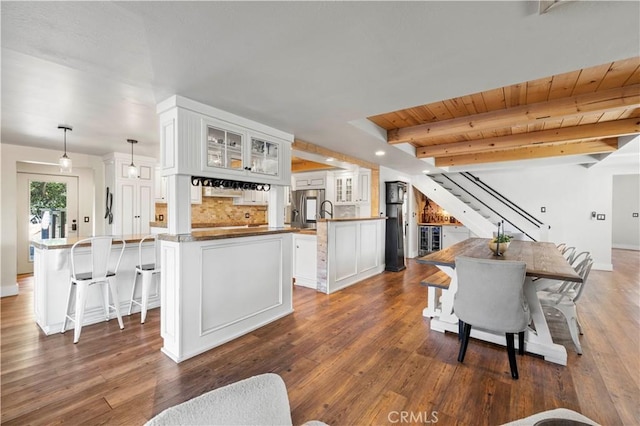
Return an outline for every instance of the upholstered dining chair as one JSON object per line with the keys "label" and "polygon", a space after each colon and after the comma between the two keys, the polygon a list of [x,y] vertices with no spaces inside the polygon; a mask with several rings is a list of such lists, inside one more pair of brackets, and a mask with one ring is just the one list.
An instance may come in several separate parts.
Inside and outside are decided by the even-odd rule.
{"label": "upholstered dining chair", "polygon": [[524,333],[530,321],[530,315],[523,289],[525,280],[526,266],[524,262],[514,261],[481,259],[465,257],[457,257],[455,263],[458,287],[454,300],[454,311],[461,322],[462,335],[458,361],[463,363],[466,352],[472,327],[494,332],[505,333],[508,356],[512,379],[519,379],[515,354],[514,334],[518,332],[519,340],[519,354],[524,355]]}
{"label": "upholstered dining chair", "polygon": [[[68,321],[74,321],[74,344],[78,342],[81,332],[88,289],[92,284],[102,284],[102,294],[106,320],[110,319],[109,314],[111,309],[115,310],[120,329],[124,328],[119,308],[119,298],[116,284],[111,279],[115,277],[127,243],[121,239],[121,248],[114,270],[109,270],[110,255],[113,237],[109,236],[99,236],[79,240],[73,245],[70,251],[70,259],[71,273],[64,321],[62,326],[61,333],[66,331]],[[78,248],[90,242],[90,253],[78,253]],[[85,272],[79,272],[80,267],[79,261],[83,256],[86,260]],[[75,312],[71,313],[74,288],[75,290]],[[113,301],[111,305],[109,301],[109,293]]]}
{"label": "upholstered dining chair", "polygon": [[[141,324],[145,322],[151,286],[154,276],[157,277],[160,272],[160,268],[158,252],[159,245],[157,240],[154,235],[146,235],[140,241],[138,247],[138,262],[135,268],[134,281],[133,279],[132,291],[129,306],[128,315],[131,315],[133,304],[141,306]],[[155,239],[154,250],[145,257],[143,251],[143,243],[151,239]],[[138,281],[138,276],[141,276],[141,297],[139,303],[135,298],[136,285]],[[156,292],[157,294],[158,284],[157,279],[155,283]]]}

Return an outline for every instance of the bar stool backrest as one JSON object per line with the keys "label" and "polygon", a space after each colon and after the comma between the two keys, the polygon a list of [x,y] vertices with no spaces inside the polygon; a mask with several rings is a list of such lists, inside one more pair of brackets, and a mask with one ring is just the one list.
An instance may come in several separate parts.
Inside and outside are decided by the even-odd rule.
{"label": "bar stool backrest", "polygon": [[[101,278],[106,279],[108,271],[108,265],[112,242],[112,236],[101,236],[83,239],[76,242],[71,249],[71,274],[73,279],[75,280],[79,279],[79,275],[81,272],[76,271],[76,264],[77,256],[76,249],[89,243],[91,246],[91,271],[85,271],[91,273],[91,279],[94,281],[100,280]],[[118,265],[120,260],[118,259]]]}
{"label": "bar stool backrest", "polygon": [[[160,260],[159,251],[160,245],[155,235],[146,235],[140,240],[138,250],[138,262],[137,266],[141,269],[148,270],[160,270],[159,258]],[[154,249],[151,254],[143,254],[143,243],[152,239],[154,240]]]}

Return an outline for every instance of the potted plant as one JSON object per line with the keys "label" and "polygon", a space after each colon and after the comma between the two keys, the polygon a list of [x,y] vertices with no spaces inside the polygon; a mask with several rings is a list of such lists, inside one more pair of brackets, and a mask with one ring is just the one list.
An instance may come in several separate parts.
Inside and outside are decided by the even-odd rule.
{"label": "potted plant", "polygon": [[499,248],[501,253],[505,252],[508,248],[512,237],[506,234],[502,234],[496,237],[495,237],[489,242],[489,246],[491,250],[495,253],[497,253],[499,243]]}

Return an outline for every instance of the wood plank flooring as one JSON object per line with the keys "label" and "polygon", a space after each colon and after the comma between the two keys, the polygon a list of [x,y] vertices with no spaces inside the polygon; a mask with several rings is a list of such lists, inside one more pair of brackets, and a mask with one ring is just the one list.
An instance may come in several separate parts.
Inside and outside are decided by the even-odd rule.
{"label": "wood plank flooring", "polygon": [[[443,425],[496,425],[548,409],[564,407],[579,411],[603,425],[640,425],[640,252],[613,250],[614,272],[593,271],[579,307],[585,333],[581,338],[584,355],[577,356],[562,318],[550,317],[554,339],[568,348],[568,367],[559,366],[530,355],[518,358],[520,380],[511,380],[505,348],[471,340],[464,364],[457,363],[458,337],[431,331],[422,311],[426,304],[426,289],[419,281],[437,270],[409,260],[407,270],[397,273],[386,272],[330,296],[296,286],[294,293],[294,314],[178,365],[160,352],[159,309],[150,311],[145,325],[139,324],[139,313],[125,318],[125,329],[120,331],[115,320],[85,327],[78,345],[72,343],[73,333],[45,336],[35,324],[33,312],[32,276],[19,276],[20,295],[1,299],[1,421],[3,425],[48,424],[141,424],[164,409],[218,387],[257,374],[272,372],[281,375],[287,384],[294,425],[316,418],[332,425],[365,425],[437,423]],[[406,415],[409,422],[399,422],[403,411]]]}

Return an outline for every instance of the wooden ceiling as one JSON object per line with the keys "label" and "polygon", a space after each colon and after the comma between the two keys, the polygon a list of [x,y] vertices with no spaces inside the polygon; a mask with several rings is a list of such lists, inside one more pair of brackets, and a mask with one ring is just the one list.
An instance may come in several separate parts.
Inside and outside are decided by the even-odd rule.
{"label": "wooden ceiling", "polygon": [[330,170],[335,168],[325,164],[312,161],[293,156],[291,160],[291,172],[300,172],[318,170]]}
{"label": "wooden ceiling", "polygon": [[388,144],[409,143],[416,147],[416,155],[420,158],[434,157],[436,167],[445,167],[568,155],[610,153],[618,148],[618,136],[640,133],[640,56],[522,83],[370,117],[367,118],[387,131]]}

